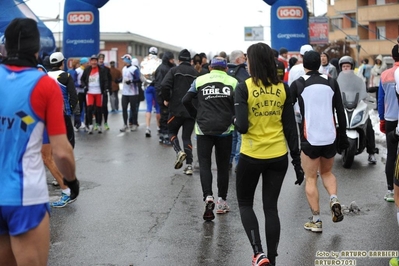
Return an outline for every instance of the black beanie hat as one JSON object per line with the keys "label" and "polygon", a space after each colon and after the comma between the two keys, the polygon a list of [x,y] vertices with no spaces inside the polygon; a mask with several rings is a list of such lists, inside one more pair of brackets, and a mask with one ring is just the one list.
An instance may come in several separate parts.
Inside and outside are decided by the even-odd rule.
{"label": "black beanie hat", "polygon": [[398,62],[399,60],[399,47],[397,43],[394,47],[393,45],[392,52],[392,57],[394,60],[394,61]]}
{"label": "black beanie hat", "polygon": [[21,54],[29,55],[33,55],[40,50],[40,34],[35,20],[28,18],[14,18],[7,27],[4,34],[5,36],[5,47],[7,51],[7,57],[20,57]]}
{"label": "black beanie hat", "polygon": [[309,70],[318,70],[321,64],[320,54],[318,52],[314,51],[306,51],[303,57],[303,67]]}
{"label": "black beanie hat", "polygon": [[186,61],[190,62],[191,60],[191,56],[190,52],[186,49],[184,49],[179,53],[178,60],[181,61]]}
{"label": "black beanie hat", "polygon": [[289,52],[288,51],[285,47],[281,47],[283,48],[280,48],[279,53],[281,55]]}

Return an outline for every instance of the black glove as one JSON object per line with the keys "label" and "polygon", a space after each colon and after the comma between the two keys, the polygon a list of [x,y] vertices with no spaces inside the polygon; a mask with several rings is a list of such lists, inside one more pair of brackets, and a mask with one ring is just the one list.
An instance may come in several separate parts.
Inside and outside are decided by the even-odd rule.
{"label": "black glove", "polygon": [[88,92],[88,88],[86,87],[84,87],[84,93],[87,93]]}
{"label": "black glove", "polygon": [[125,83],[128,85],[129,85],[133,82],[131,80],[127,80]]}
{"label": "black glove", "polygon": [[70,199],[73,200],[77,198],[79,194],[80,185],[78,180],[76,177],[75,180],[71,181],[66,180],[65,177],[63,179],[64,185],[68,186],[70,188],[71,192]]}
{"label": "black glove", "polygon": [[295,185],[301,185],[304,179],[304,172],[300,164],[298,165],[299,164],[295,165],[294,166],[294,167],[296,175],[297,180],[295,181]]}
{"label": "black glove", "polygon": [[389,132],[386,136],[387,139],[389,143],[396,144],[399,142],[399,135],[396,134],[396,129],[394,130]]}
{"label": "black glove", "polygon": [[81,87],[79,88],[84,88],[86,87],[82,84],[78,85]]}

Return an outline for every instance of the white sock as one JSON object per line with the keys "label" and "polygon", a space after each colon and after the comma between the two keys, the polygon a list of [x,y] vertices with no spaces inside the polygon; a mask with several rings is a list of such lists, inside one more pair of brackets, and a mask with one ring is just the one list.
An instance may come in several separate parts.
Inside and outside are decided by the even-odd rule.
{"label": "white sock", "polygon": [[334,199],[332,198],[337,198],[337,195],[334,194],[330,196],[330,200]]}
{"label": "white sock", "polygon": [[313,215],[313,217],[312,221],[315,223],[318,221],[322,221],[320,219],[320,215]]}
{"label": "white sock", "polygon": [[70,188],[66,188],[68,189],[62,189],[62,192],[67,195],[70,196],[71,193]]}

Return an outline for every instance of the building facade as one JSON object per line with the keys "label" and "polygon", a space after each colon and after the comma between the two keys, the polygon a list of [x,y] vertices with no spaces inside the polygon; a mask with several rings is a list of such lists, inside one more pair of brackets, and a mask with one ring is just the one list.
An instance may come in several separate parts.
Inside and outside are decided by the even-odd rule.
{"label": "building facade", "polygon": [[[100,32],[100,41],[99,48],[100,52],[105,54],[105,58],[104,62],[108,64],[111,60],[116,62],[116,67],[121,69],[123,66],[123,60],[120,58],[125,54],[129,54],[139,59],[139,63],[146,55],[147,57],[149,48],[153,46],[158,48],[158,55],[166,51],[169,51],[173,53],[176,59],[178,58],[178,54],[183,48],[165,43],[149,38],[136,34],[128,32]],[[55,40],[58,45],[57,49],[62,52],[62,34],[54,33]],[[68,67],[70,67],[70,61],[72,60],[68,60]],[[92,55],[87,55],[88,58]]]}
{"label": "building facade", "polygon": [[328,0],[327,15],[329,18],[329,38],[330,42],[338,40],[346,40],[350,42],[355,54],[353,56],[358,62],[365,58],[369,58],[371,64],[377,55],[390,56],[393,45],[397,44],[397,39],[399,35],[399,0]]}

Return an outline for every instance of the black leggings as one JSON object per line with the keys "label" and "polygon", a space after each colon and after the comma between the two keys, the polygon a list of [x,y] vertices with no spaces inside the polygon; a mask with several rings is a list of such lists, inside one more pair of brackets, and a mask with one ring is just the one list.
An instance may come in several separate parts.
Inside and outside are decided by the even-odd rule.
{"label": "black leggings", "polygon": [[67,135],[68,140],[73,148],[75,147],[75,135],[73,127],[72,122],[71,116],[64,115],[64,119],[66,127]]}
{"label": "black leggings", "polygon": [[[398,146],[398,142],[393,143],[390,141],[386,140],[387,152],[387,156],[386,160],[385,169],[387,184],[388,190],[393,190],[394,188],[393,184],[394,176],[395,163],[396,159]],[[385,121],[385,125],[386,135],[387,137],[388,133],[396,129],[397,123],[397,121]]]}
{"label": "black leggings", "polygon": [[191,137],[194,127],[196,121],[192,118],[187,118],[181,117],[171,116],[168,121],[169,138],[173,145],[174,150],[178,153],[181,149],[177,135],[178,136],[179,129],[182,127],[182,133],[183,149],[187,156],[186,159],[186,164],[192,164],[193,160],[192,147]]}
{"label": "black leggings", "polygon": [[203,192],[203,201],[208,195],[213,196],[212,185],[213,181],[213,177],[211,168],[212,164],[212,152],[214,146],[215,148],[215,157],[217,169],[217,179],[218,197],[220,197],[225,201],[227,196],[228,191],[229,177],[229,163],[232,146],[232,135],[224,136],[201,135],[197,135],[197,148],[198,158],[200,170],[200,174],[201,184]]}
{"label": "black leggings", "polygon": [[123,121],[124,125],[127,125],[128,113],[127,108],[128,110],[128,106],[130,103],[130,107],[132,114],[132,121],[131,121],[133,125],[138,125],[138,111],[136,107],[139,102],[139,96],[137,95],[122,95],[122,107]]}
{"label": "black leggings", "polygon": [[236,168],[236,186],[237,196],[241,219],[248,238],[253,248],[254,254],[263,252],[261,242],[257,217],[253,209],[254,194],[258,183],[260,175],[262,175],[262,193],[263,209],[265,217],[266,229],[267,256],[271,263],[275,263],[280,235],[280,222],[278,214],[277,203],[281,188],[288,166],[288,156],[285,155],[277,159],[265,160],[257,160],[244,155],[240,153],[240,159]]}
{"label": "black leggings", "polygon": [[103,96],[102,108],[102,112],[104,119],[104,123],[107,123],[108,119],[108,113],[109,115],[108,106],[108,93],[104,93]]}

